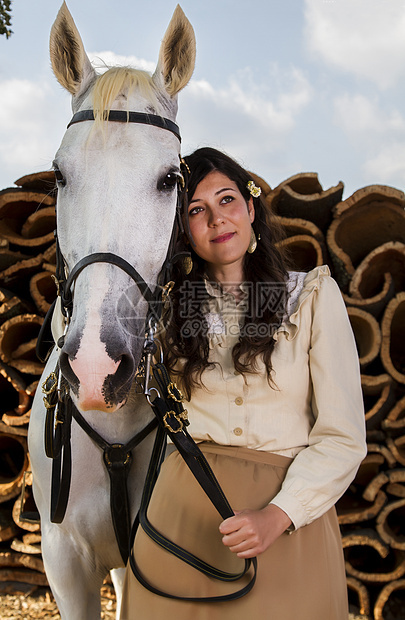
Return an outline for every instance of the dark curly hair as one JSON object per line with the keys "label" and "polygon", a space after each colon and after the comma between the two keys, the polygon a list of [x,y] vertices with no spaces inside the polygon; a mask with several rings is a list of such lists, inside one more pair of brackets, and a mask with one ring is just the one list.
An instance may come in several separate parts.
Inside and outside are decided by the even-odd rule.
{"label": "dark curly hair", "polygon": [[[209,346],[204,309],[209,296],[205,289],[206,271],[205,263],[194,251],[188,224],[188,199],[192,198],[198,184],[212,171],[219,171],[235,182],[247,204],[252,196],[246,186],[252,176],[229,156],[209,147],[199,149],[184,159],[188,169],[187,190],[182,216],[186,233],[177,242],[176,253],[190,251],[194,267],[186,276],[180,261],[174,264],[171,279],[175,282],[171,295],[171,303],[167,318],[164,348],[166,364],[170,372],[179,376],[181,384],[189,400],[194,388],[203,384],[202,373],[214,364],[209,361]],[[287,300],[286,283],[288,278],[286,261],[279,243],[284,237],[282,228],[261,197],[254,197],[255,218],[252,226],[259,241],[253,254],[246,253],[244,260],[244,278],[249,284],[249,307],[239,339],[232,352],[235,369],[244,376],[258,371],[257,363],[258,357],[264,361],[269,381],[271,385],[271,356],[274,346],[273,334],[281,322]],[[189,330],[190,315],[185,309],[184,290],[198,284],[200,315],[196,317],[194,304],[193,314],[202,328],[193,333]],[[272,290],[277,297],[278,302],[276,311],[266,307],[263,312],[257,311],[264,306],[260,296],[263,289],[257,283],[266,283],[267,294]],[[259,330],[265,324],[271,329]],[[179,357],[183,363],[179,365]]]}

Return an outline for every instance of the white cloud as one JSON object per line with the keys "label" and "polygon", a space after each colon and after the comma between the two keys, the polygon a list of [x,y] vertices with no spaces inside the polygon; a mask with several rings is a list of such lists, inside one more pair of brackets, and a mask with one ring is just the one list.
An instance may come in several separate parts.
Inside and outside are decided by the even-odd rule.
{"label": "white cloud", "polygon": [[3,82],[1,86],[2,95],[0,99],[0,131],[7,133],[11,133],[20,129],[27,131],[37,131],[36,123],[40,115],[40,111],[44,104],[47,89],[28,80],[11,79]]}
{"label": "white cloud", "polygon": [[57,146],[57,130],[62,138],[69,112],[69,96],[63,103],[63,95],[57,87],[53,87],[51,83],[37,82],[26,80],[11,79],[0,82],[0,87],[2,95],[0,99],[0,130],[2,138],[0,144],[0,187],[10,186],[19,176],[49,168]]}
{"label": "white cloud", "polygon": [[342,127],[350,138],[365,140],[369,143],[380,139],[381,136],[388,137],[389,134],[393,135],[399,132],[405,133],[405,119],[398,110],[394,109],[387,111],[381,108],[377,100],[371,100],[366,96],[359,94],[350,95],[346,94],[336,98],[334,104],[336,122]]}
{"label": "white cloud", "polygon": [[365,174],[371,178],[378,179],[385,179],[385,182],[391,182],[394,186],[403,187],[403,183],[399,181],[405,179],[405,137],[403,142],[392,143],[384,145],[374,156],[364,163],[363,168]]}
{"label": "white cloud", "polygon": [[111,51],[102,51],[100,52],[93,52],[88,54],[89,57],[94,67],[99,71],[112,66],[129,66],[147,71],[153,73],[157,64],[143,59],[138,58],[135,56],[125,56],[116,54]]}
{"label": "white cloud", "polygon": [[335,121],[343,130],[352,146],[357,152],[362,161],[361,168],[365,179],[371,179],[367,182],[379,183],[382,178],[386,182],[391,182],[403,187],[403,180],[405,176],[405,118],[396,108],[384,109],[377,100],[371,100],[360,94],[352,95],[346,94],[335,99],[334,107],[335,113]]}
{"label": "white cloud", "polygon": [[278,131],[289,131],[294,125],[298,114],[309,102],[311,98],[311,87],[301,71],[295,68],[285,71],[284,83],[277,83],[280,79],[280,69],[274,64],[266,82],[257,85],[255,79],[250,69],[246,69],[229,80],[229,88],[219,90],[217,96],[222,105],[233,107],[237,107],[247,115],[258,121],[264,126],[270,127]]}
{"label": "white cloud", "polygon": [[307,46],[313,54],[328,64],[348,73],[370,80],[383,89],[394,85],[405,75],[405,3],[401,0],[328,0],[305,0],[305,31]]}
{"label": "white cloud", "polygon": [[[214,106],[218,113],[236,114],[247,121],[278,134],[291,130],[294,126],[300,113],[310,101],[312,94],[310,84],[302,73],[294,68],[283,73],[284,78],[280,78],[280,71],[277,66],[273,66],[266,79],[256,80],[253,72],[249,69],[242,70],[235,76],[231,76],[225,86],[216,89],[206,80],[193,80],[188,86],[183,96],[191,108],[199,107]],[[210,114],[211,121],[215,121]]]}

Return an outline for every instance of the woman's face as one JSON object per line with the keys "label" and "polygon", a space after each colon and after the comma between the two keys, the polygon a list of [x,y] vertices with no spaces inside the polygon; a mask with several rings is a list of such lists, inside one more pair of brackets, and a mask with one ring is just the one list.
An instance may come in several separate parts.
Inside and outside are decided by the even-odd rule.
{"label": "woman's face", "polygon": [[190,230],[195,244],[195,251],[207,264],[209,270],[213,276],[218,270],[222,271],[227,266],[232,266],[237,274],[238,268],[242,277],[243,269],[243,260],[250,242],[251,234],[251,224],[254,219],[254,210],[252,197],[247,204],[235,182],[219,171],[212,171],[198,184],[190,202],[188,209]]}

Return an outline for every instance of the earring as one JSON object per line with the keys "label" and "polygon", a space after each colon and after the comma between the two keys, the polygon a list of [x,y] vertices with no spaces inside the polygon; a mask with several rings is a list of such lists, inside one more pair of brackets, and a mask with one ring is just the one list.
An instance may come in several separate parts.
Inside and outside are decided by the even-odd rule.
{"label": "earring", "polygon": [[187,275],[189,275],[193,267],[193,261],[191,257],[192,256],[188,256],[184,257],[182,265],[184,274]]}
{"label": "earring", "polygon": [[253,229],[253,227],[251,227],[251,236],[249,245],[247,249],[247,252],[251,254],[256,250],[257,245],[257,241],[255,233]]}

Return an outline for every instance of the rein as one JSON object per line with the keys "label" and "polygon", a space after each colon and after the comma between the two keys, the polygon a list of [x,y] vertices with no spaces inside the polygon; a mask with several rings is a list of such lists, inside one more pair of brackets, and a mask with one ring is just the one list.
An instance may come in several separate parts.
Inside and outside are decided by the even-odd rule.
{"label": "rein", "polygon": [[[150,523],[147,513],[152,494],[164,456],[167,434],[179,452],[185,463],[223,520],[235,515],[215,475],[201,450],[188,433],[186,428],[189,424],[187,411],[182,402],[184,398],[176,384],[172,382],[163,363],[153,364],[153,373],[158,389],[154,387],[145,392],[159,423],[152,454],[145,482],[140,508],[131,530],[129,563],[136,579],[147,589],[153,593],[166,598],[195,602],[219,602],[235,600],[246,595],[254,586],[257,573],[257,558],[245,559],[244,569],[237,573],[230,573],[214,567],[167,538]],[[146,580],[136,563],[133,550],[136,533],[140,525],[146,535],[162,548],[205,575],[216,580],[226,582],[235,582],[247,574],[251,566],[253,570],[249,576],[249,581],[240,589],[225,595],[204,597],[187,597],[175,595],[157,588]],[[152,390],[156,394],[155,399],[150,399]]]}

